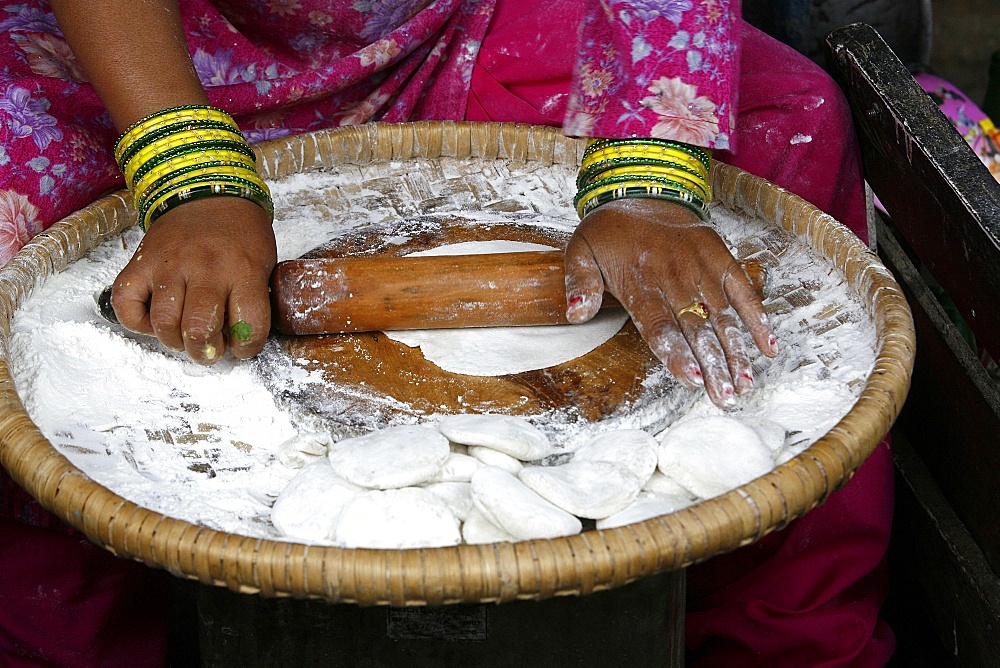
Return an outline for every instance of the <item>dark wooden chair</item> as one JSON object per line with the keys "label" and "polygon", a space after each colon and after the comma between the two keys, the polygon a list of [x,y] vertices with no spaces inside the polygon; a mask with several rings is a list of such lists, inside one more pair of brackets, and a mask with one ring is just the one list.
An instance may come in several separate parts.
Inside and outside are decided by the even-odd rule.
{"label": "dark wooden chair", "polygon": [[891,603],[922,614],[955,665],[1000,666],[1000,390],[931,291],[931,284],[940,284],[983,348],[1000,360],[1000,186],[874,28],[862,23],[836,29],[827,36],[828,67],[849,98],[862,148],[867,180],[889,215],[877,217],[879,255],[904,288],[914,315],[918,347],[910,394],[893,430],[897,475],[897,497],[891,561]]}

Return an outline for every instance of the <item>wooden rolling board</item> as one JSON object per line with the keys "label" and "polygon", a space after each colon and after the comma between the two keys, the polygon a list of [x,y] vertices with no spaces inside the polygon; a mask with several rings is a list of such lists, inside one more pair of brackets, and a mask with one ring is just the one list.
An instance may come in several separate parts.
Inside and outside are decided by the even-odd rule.
{"label": "wooden rolling board", "polygon": [[[420,351],[392,340],[381,333],[286,337],[274,336],[256,364],[269,387],[300,421],[320,420],[324,427],[346,434],[361,433],[393,424],[412,422],[434,414],[497,413],[525,416],[559,441],[591,425],[603,428],[623,427],[656,430],[668,425],[696,396],[672,380],[629,320],[615,336],[585,356],[550,368],[496,377],[471,376],[447,372],[425,359]],[[413,219],[356,230],[307,254],[314,257],[383,254],[399,256],[443,245],[472,241],[508,240],[564,247],[569,235],[566,231],[515,222],[490,224],[454,216]],[[310,374],[315,383],[287,385],[280,380],[298,371]]]}

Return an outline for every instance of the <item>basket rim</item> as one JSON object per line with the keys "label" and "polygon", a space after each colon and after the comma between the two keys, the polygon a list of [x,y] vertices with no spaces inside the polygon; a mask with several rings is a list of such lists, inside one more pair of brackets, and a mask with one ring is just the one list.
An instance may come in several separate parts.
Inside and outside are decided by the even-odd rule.
{"label": "basket rim", "polygon": [[[802,453],[752,482],[674,513],[613,529],[593,530],[560,538],[477,545],[389,550],[319,546],[231,534],[175,519],[136,505],[95,482],[55,449],[26,413],[11,376],[7,352],[11,317],[32,289],[100,243],[134,225],[134,210],[126,193],[113,193],[61,220],[26,245],[0,272],[0,344],[0,462],[17,482],[57,516],[109,551],[202,583],[265,596],[311,597],[364,605],[432,605],[495,602],[586,594],[627,584],[639,578],[684,567],[755,541],[812,509],[850,479],[895,421],[909,388],[916,345],[912,317],[901,288],[874,253],[837,221],[793,194],[737,168],[716,161],[711,171],[716,198],[729,207],[765,218],[806,239],[813,248],[843,270],[876,321],[877,345],[875,364],[854,407],[833,428]],[[558,129],[518,124],[428,121],[413,123],[376,123],[296,135],[255,146],[264,179],[348,163],[450,157],[538,161],[550,164],[579,164],[584,141],[564,137]],[[760,196],[764,191],[776,196],[773,208]]]}

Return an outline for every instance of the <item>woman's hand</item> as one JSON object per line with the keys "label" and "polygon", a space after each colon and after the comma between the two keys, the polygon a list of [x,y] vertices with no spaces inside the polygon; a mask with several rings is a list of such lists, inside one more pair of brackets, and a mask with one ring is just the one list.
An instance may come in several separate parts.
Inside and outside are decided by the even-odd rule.
{"label": "woman's hand", "polygon": [[228,347],[236,358],[250,358],[261,351],[270,329],[269,277],[276,263],[275,238],[268,215],[257,204],[235,197],[211,197],[186,203],[173,209],[154,222],[128,264],[117,277],[112,290],[112,305],[119,320],[128,329],[157,337],[167,348],[186,351],[191,358],[203,364],[213,364],[221,358]]}
{"label": "woman's hand", "polygon": [[678,381],[691,389],[704,386],[713,403],[728,410],[736,406],[736,396],[754,387],[748,352],[743,341],[741,322],[748,328],[757,347],[770,358],[777,354],[777,345],[759,297],[749,278],[715,230],[682,205],[652,198],[616,200],[594,209],[582,220],[566,249],[568,318],[572,322],[585,322],[598,311],[602,291],[607,290],[623,304],[654,354],[663,362]]}

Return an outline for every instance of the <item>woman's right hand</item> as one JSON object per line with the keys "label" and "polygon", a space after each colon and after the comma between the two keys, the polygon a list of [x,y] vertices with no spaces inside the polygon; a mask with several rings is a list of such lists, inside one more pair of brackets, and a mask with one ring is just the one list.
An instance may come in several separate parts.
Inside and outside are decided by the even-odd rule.
{"label": "woman's right hand", "polygon": [[194,360],[203,364],[214,364],[229,350],[239,359],[252,357],[261,351],[270,329],[269,277],[276,263],[275,237],[268,214],[254,203],[237,197],[219,196],[188,202],[169,211],[154,222],[130,260],[113,283],[112,305],[120,322],[128,329],[156,337],[171,350],[184,350]]}

